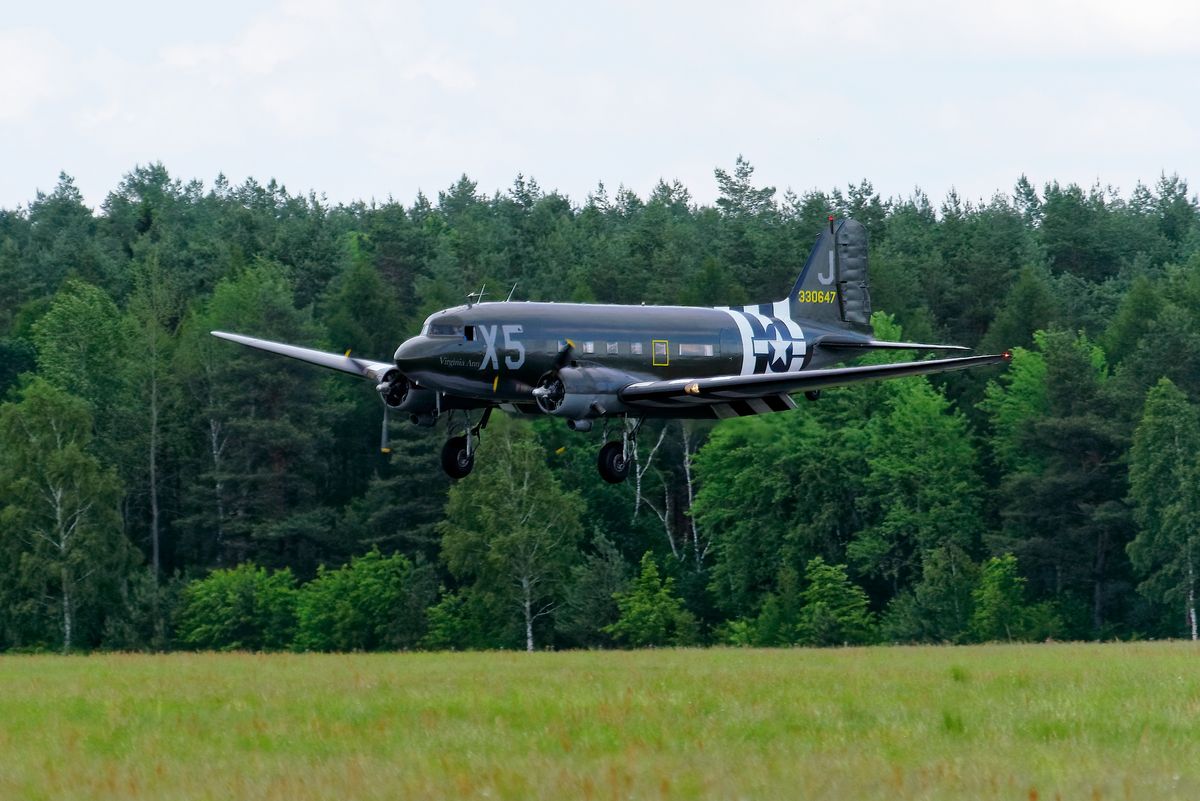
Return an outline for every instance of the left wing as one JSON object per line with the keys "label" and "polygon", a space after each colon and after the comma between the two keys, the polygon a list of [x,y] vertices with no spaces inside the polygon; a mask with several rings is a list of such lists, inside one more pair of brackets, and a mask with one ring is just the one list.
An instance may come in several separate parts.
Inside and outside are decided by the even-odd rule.
{"label": "left wing", "polygon": [[288,357],[323,367],[359,376],[377,382],[383,382],[388,373],[396,370],[395,364],[351,357],[348,350],[345,354],[330,353],[307,348],[220,331],[211,331],[213,336],[267,352]]}
{"label": "left wing", "polygon": [[[816,369],[787,373],[718,376],[717,377],[631,383],[618,392],[619,399],[631,407],[682,408],[775,398],[797,392],[818,390],[861,382],[956,370],[1011,361],[1011,353],[889,364]],[[769,401],[761,411],[777,411]]]}

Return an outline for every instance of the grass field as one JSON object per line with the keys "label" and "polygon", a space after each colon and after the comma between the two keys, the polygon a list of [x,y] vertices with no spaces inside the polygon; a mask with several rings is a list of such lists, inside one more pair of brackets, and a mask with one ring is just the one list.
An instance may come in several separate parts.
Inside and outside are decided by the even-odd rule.
{"label": "grass field", "polygon": [[878,798],[1087,799],[1200,798],[1200,650],[1188,643],[752,651],[745,650],[379,655],[109,655],[86,657],[0,656],[0,799],[151,798],[155,799],[680,798]]}

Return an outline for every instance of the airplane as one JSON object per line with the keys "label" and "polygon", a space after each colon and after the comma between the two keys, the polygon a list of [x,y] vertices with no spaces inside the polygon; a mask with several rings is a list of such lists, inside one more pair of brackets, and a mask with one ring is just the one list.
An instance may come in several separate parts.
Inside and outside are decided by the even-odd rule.
{"label": "airplane", "polygon": [[381,450],[388,452],[388,410],[404,412],[417,425],[432,426],[445,416],[449,436],[441,452],[442,467],[451,478],[462,479],[472,471],[480,437],[493,410],[563,418],[573,431],[589,431],[597,420],[618,427],[621,435],[601,447],[597,466],[602,479],[616,485],[627,478],[641,424],[648,418],[720,419],[795,410],[794,393],[815,401],[823,389],[867,381],[956,370],[1011,361],[1011,353],[839,367],[841,362],[875,350],[967,351],[966,347],[876,340],[870,322],[871,309],[867,264],[867,229],[858,221],[829,217],[789,295],[775,302],[727,307],[647,306],[510,301],[483,302],[481,289],[463,305],[430,314],[418,335],[400,344],[391,361],[376,361],[218,331],[211,334],[256,349],[355,375],[373,382],[385,406]]}

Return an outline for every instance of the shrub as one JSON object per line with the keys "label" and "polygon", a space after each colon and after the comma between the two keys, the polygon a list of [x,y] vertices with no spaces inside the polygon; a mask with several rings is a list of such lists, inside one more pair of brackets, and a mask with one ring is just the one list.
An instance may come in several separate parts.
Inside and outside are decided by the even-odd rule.
{"label": "shrub", "polygon": [[189,583],[184,590],[177,629],[178,637],[183,644],[194,648],[225,651],[240,650],[281,650],[291,644],[296,628],[296,582],[290,569],[271,572],[250,562],[231,569],[216,569],[206,577]]}
{"label": "shrub", "polygon": [[426,607],[435,599],[436,585],[432,571],[426,566],[415,566],[401,554],[384,557],[377,548],[336,570],[319,569],[318,576],[300,590],[297,605],[297,628],[295,647],[300,650],[325,651],[366,651],[386,649],[408,649],[416,647],[426,630]]}
{"label": "shrub", "polygon": [[804,604],[800,614],[800,628],[805,644],[822,646],[845,644],[860,644],[870,642],[874,636],[873,620],[868,608],[868,600],[864,591],[848,579],[845,565],[828,565],[820,556],[808,561],[805,574],[807,585],[801,594]]}

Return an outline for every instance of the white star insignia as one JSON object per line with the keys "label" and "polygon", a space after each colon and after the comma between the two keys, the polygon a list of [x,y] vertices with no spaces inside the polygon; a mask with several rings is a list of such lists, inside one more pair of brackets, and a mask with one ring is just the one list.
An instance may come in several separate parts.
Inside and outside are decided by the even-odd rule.
{"label": "white star insignia", "polygon": [[786,361],[787,357],[787,350],[790,343],[783,340],[780,334],[776,331],[776,339],[768,341],[771,351],[771,362],[782,361]]}

